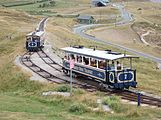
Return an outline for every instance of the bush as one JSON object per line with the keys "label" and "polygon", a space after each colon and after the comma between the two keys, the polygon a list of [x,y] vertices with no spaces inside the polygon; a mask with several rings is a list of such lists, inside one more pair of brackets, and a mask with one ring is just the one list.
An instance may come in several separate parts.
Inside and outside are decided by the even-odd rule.
{"label": "bush", "polygon": [[69,86],[67,85],[60,85],[62,86],[58,86],[56,89],[57,92],[69,92],[70,90]]}
{"label": "bush", "polygon": [[74,94],[79,95],[81,95],[85,93],[86,92],[82,89],[78,88],[77,89],[73,89]]}
{"label": "bush", "polygon": [[63,15],[58,14],[56,17],[60,17],[63,18]]}
{"label": "bush", "polygon": [[111,97],[107,97],[103,99],[103,104],[107,105],[115,111],[117,112],[121,112],[121,107],[120,98],[116,96],[109,96]]}
{"label": "bush", "polygon": [[82,104],[78,103],[76,103],[72,104],[69,108],[69,112],[72,112],[80,114],[87,112],[87,108]]}
{"label": "bush", "polygon": [[53,6],[55,6],[56,2],[54,1],[50,1],[50,5]]}

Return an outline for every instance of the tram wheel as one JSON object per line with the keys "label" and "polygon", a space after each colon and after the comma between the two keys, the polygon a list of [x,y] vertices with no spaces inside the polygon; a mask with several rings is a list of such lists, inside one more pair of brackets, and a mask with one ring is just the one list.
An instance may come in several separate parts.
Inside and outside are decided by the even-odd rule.
{"label": "tram wheel", "polygon": [[103,90],[104,86],[102,82],[101,83],[100,82],[98,86],[99,90]]}

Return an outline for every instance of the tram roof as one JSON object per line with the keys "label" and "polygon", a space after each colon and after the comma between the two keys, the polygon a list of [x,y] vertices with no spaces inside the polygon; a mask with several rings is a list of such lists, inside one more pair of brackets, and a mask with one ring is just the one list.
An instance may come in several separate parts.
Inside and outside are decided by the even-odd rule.
{"label": "tram roof", "polygon": [[43,32],[45,31],[37,31],[39,32],[33,31],[35,32],[32,32],[26,35],[29,36],[40,36],[45,33]]}
{"label": "tram roof", "polygon": [[110,52],[101,50],[97,50],[86,48],[82,47],[84,48],[67,47],[63,48],[60,49],[66,52],[75,54],[82,55],[94,58],[106,60],[115,60],[125,58],[138,58],[135,56],[124,54],[118,53],[118,54],[115,52]]}

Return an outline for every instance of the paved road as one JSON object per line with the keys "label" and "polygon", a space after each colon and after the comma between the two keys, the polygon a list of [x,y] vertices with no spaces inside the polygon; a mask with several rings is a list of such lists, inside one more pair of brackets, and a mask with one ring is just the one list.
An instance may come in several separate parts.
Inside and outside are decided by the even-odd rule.
{"label": "paved road", "polygon": [[[161,58],[156,57],[149,54],[148,54],[141,52],[138,51],[130,48],[128,48],[124,46],[117,44],[113,44],[115,43],[108,42],[104,40],[98,39],[100,38],[96,38],[93,36],[91,36],[83,32],[94,27],[101,26],[101,24],[92,24],[90,25],[82,25],[74,27],[74,33],[79,35],[84,38],[96,41],[98,41],[105,44],[115,47],[119,48],[120,49],[125,50],[132,53],[137,55],[140,56],[150,59],[155,62],[159,63],[160,64],[159,68],[160,66],[160,70],[161,68]],[[121,14],[121,15],[123,19],[122,21],[115,23],[118,25],[122,25],[129,24],[132,20],[133,22],[133,18],[132,16],[129,12],[125,10],[124,6],[119,4],[114,4],[113,6],[120,10]]]}

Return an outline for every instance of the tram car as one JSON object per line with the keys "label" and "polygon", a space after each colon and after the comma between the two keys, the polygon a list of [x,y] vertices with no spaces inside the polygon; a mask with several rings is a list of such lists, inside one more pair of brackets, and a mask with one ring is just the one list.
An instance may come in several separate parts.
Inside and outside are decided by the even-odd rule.
{"label": "tram car", "polygon": [[38,51],[43,47],[45,38],[44,35],[44,31],[36,31],[29,33],[26,37],[26,48],[29,52]]}
{"label": "tram car", "polygon": [[102,83],[100,84],[109,88],[116,89],[127,89],[130,87],[134,87],[134,89],[137,85],[136,78],[136,71],[137,70],[133,69],[132,63],[132,59],[135,58],[139,58],[137,57],[125,54],[123,54],[111,51],[112,50],[105,50],[105,51],[86,48],[85,48],[82,46],[75,46],[73,47],[69,47],[61,48],[62,52],[63,50],[65,54],[65,56],[63,60],[63,71],[64,73],[69,75],[70,71],[70,60],[73,59],[74,61],[74,68],[71,70],[76,74],[77,74],[92,78],[92,80],[96,80]]}

